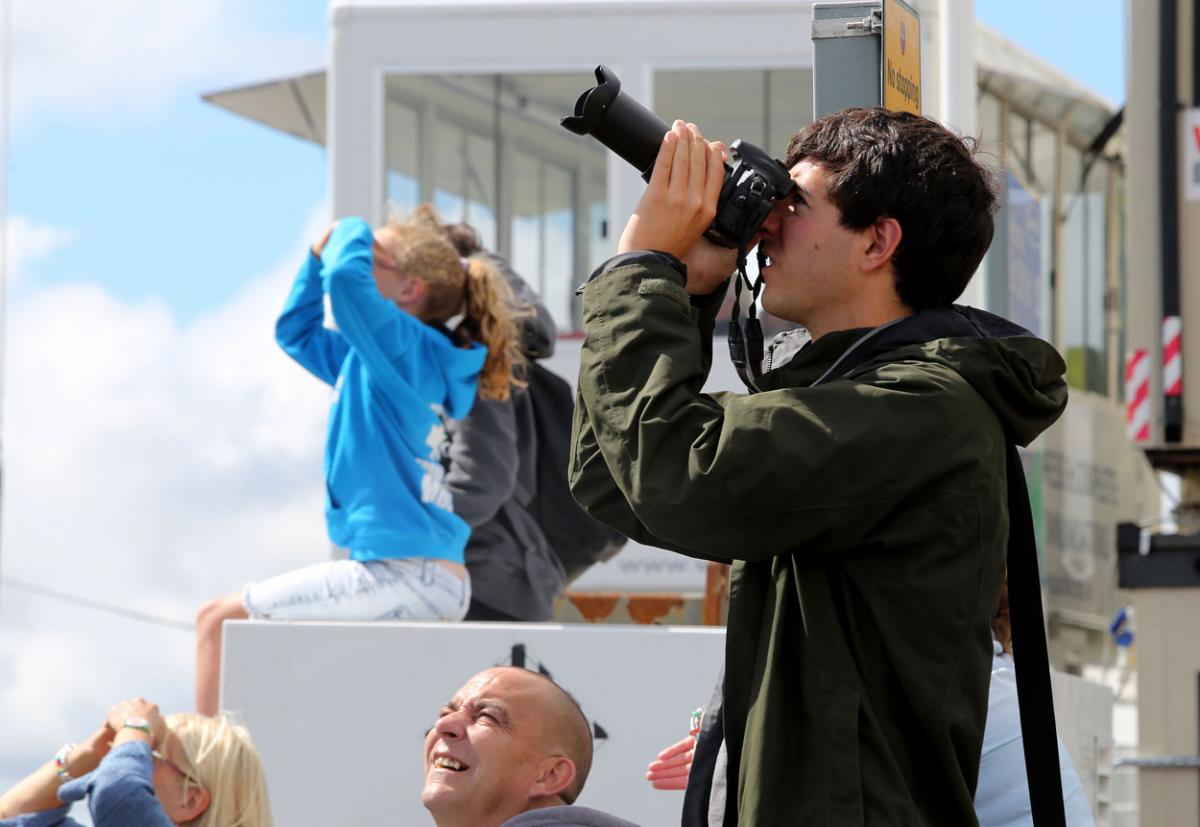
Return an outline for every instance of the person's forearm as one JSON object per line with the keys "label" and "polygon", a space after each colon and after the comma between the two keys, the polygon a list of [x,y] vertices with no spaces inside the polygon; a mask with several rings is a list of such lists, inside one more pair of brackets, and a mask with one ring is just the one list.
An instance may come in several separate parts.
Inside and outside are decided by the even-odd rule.
{"label": "person's forearm", "polygon": [[[55,759],[51,759],[16,784],[0,797],[0,818],[12,818],[18,815],[48,811],[63,806],[57,795],[58,789],[66,780],[58,775]],[[75,747],[67,756],[66,769],[71,777],[79,777],[95,769],[101,757],[96,754],[93,746],[90,742]]]}

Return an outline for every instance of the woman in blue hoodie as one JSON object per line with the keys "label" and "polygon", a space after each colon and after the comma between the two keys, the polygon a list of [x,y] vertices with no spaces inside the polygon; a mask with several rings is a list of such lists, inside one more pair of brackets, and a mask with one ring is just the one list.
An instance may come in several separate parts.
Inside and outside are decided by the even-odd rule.
{"label": "woman in blue hoodie", "polygon": [[[451,493],[445,483],[449,444],[444,422],[466,416],[476,398],[506,399],[514,382],[513,369],[520,359],[511,293],[504,279],[482,259],[461,259],[443,233],[432,208],[421,208],[405,222],[393,221],[374,231],[360,218],[338,221],[305,259],[275,331],[278,343],[299,364],[335,389],[325,448],[326,516],[330,541],[348,551],[348,559],[329,561],[248,586],[245,590],[207,603],[198,614],[197,710],[207,715],[217,712],[221,631],[225,619],[250,617],[295,620],[462,620],[471,594],[462,555],[470,532],[467,523],[454,513]],[[324,327],[326,295],[338,330]],[[446,323],[461,318],[451,331]]]}

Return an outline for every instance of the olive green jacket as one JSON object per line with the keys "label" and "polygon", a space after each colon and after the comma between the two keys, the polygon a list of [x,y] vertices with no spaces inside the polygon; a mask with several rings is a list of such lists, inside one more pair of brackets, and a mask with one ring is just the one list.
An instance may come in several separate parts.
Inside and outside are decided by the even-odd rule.
{"label": "olive green jacket", "polygon": [[730,801],[741,825],[970,824],[985,721],[992,648],[989,626],[1001,591],[1007,540],[1005,434],[1023,446],[1052,423],[1066,406],[1065,365],[1051,346],[1033,337],[943,339],[893,350],[853,369],[841,379],[810,387],[865,331],[829,333],[760,378],[760,393],[704,395],[718,295],[697,304],[683,291],[683,275],[659,254],[634,254],[610,261],[583,290],[583,345],[570,474],[573,494],[593,515],[638,541],[733,565],[726,652],[725,725]]}

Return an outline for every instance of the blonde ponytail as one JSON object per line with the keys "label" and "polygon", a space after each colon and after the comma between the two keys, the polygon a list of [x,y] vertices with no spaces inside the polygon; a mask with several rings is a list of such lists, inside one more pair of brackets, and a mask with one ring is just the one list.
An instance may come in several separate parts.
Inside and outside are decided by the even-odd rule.
{"label": "blonde ponytail", "polygon": [[455,343],[465,346],[470,342],[479,342],[487,348],[487,356],[479,378],[478,397],[484,399],[507,400],[512,386],[522,387],[526,384],[516,375],[524,365],[516,319],[520,314],[507,281],[486,260],[479,258],[460,258],[456,244],[477,249],[478,241],[458,237],[440,223],[435,210],[428,205],[421,205],[404,220],[394,217],[387,224],[386,247],[400,272],[409,273],[426,284],[425,299],[417,314],[423,321],[441,324],[462,311],[464,318],[455,331]]}
{"label": "blonde ponytail", "polygon": [[458,329],[460,333],[485,345],[488,353],[479,378],[478,396],[483,399],[508,400],[513,385],[525,385],[514,373],[523,365],[512,290],[502,276],[486,261],[476,258],[463,259],[466,275],[463,296],[464,318]]}

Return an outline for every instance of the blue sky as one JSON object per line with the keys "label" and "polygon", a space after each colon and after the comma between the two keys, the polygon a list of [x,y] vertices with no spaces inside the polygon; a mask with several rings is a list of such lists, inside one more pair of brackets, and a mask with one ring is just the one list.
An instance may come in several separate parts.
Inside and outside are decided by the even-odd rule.
{"label": "blue sky", "polygon": [[[20,280],[45,286],[85,278],[103,283],[117,297],[129,300],[160,296],[184,319],[222,303],[239,284],[273,263],[326,191],[325,150],[234,116],[199,99],[201,93],[325,65],[325,3],[258,0],[240,5],[231,3],[201,2],[210,9],[208,38],[219,38],[219,28],[234,19],[246,47],[263,50],[257,59],[242,60],[235,54],[207,66],[196,60],[166,71],[169,86],[139,90],[132,75],[99,82],[90,104],[46,96],[32,66],[35,55],[23,59],[21,40],[17,42],[13,90],[17,103],[12,140],[10,212],[34,224],[62,230],[70,240],[31,265]],[[94,61],[79,61],[80,75],[70,80],[87,88],[89,70],[105,71],[104,61],[137,58],[141,53],[86,44],[96,52]],[[46,14],[35,10],[36,0],[15,0],[13,16],[18,39],[27,18]],[[153,74],[161,68],[149,62],[142,71]],[[169,62],[171,55],[149,55]],[[181,35],[177,46],[190,45]]]}
{"label": "blue sky", "polygon": [[[112,90],[99,96],[96,112],[34,102],[18,110],[12,141],[11,214],[66,234],[52,252],[29,264],[21,279],[46,285],[86,278],[101,282],[117,297],[128,300],[159,296],[184,320],[220,304],[244,281],[276,261],[326,189],[325,153],[321,148],[244,120],[199,100],[200,93],[322,66],[325,59],[325,7],[321,0],[257,0],[237,6],[238,27],[265,38],[288,36],[305,44],[282,55],[274,67],[267,59],[191,73],[159,97],[143,100],[137,91]],[[1122,0],[1035,3],[1028,0],[976,0],[977,17],[1117,102],[1124,100]],[[13,90],[19,99],[26,79],[19,62]],[[19,32],[22,12],[36,0],[14,0]],[[213,3],[221,14],[231,14],[232,4]]]}
{"label": "blue sky", "polygon": [[[319,463],[328,396],[275,348],[270,331],[301,251],[327,221],[325,150],[229,114],[200,100],[201,93],[322,68],[326,60],[325,3],[320,0],[125,0],[114,4],[64,0],[10,0],[15,30],[10,205],[10,290],[3,406],[4,496],[0,566],[4,575],[187,622],[201,600],[325,555]],[[134,694],[149,696],[168,710],[190,708],[192,637],[187,631],[146,626],[4,587],[0,599],[0,788],[66,740],[81,738],[111,703]],[[976,0],[979,18],[1117,102],[1123,100],[1123,7],[1119,0]]]}

